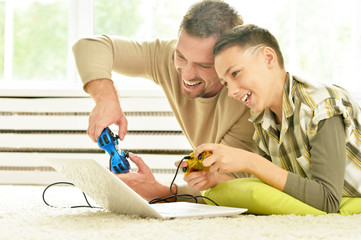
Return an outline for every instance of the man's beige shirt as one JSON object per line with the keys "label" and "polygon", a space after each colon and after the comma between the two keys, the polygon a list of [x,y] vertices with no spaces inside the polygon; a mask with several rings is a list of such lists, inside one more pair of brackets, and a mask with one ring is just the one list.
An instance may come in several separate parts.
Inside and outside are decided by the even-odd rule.
{"label": "man's beige shirt", "polygon": [[[112,71],[125,75],[150,79],[163,88],[172,110],[192,148],[194,149],[201,144],[206,143],[220,143],[234,147],[253,151],[255,145],[252,137],[254,130],[253,124],[248,121],[250,114],[248,108],[243,104],[227,95],[227,89],[223,88],[216,96],[209,98],[203,98],[189,99],[183,96],[181,86],[181,80],[175,68],[174,61],[174,52],[176,44],[176,40],[166,41],[160,40],[140,42],[132,41],[128,39],[117,37],[100,36],[100,37],[83,39],[78,41],[73,47],[76,62],[80,76],[84,85],[92,80],[105,78],[112,79]],[[182,193],[181,186],[178,193]]]}

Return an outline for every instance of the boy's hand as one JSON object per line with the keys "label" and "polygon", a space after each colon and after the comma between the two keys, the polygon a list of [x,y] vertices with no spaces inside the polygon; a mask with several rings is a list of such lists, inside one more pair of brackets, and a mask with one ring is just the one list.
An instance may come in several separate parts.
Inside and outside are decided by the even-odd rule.
{"label": "boy's hand", "polygon": [[193,171],[195,172],[191,172],[184,176],[184,181],[188,183],[187,184],[195,190],[200,191],[205,190],[209,188],[214,187],[218,183],[216,179],[216,177],[217,173],[213,174],[207,171]]}
{"label": "boy's hand", "polygon": [[212,155],[203,160],[203,167],[209,167],[209,171],[213,173],[217,172],[219,174],[235,172],[249,172],[249,164],[248,160],[250,159],[250,152],[241,149],[235,148],[220,144],[201,144],[196,150],[194,156],[197,157],[200,153],[204,151],[208,151],[212,152]]}
{"label": "boy's hand", "polygon": [[[200,191],[205,190],[225,181],[231,180],[235,178],[232,177],[224,174],[221,175],[217,173],[212,173],[208,171],[193,171],[195,172],[191,172],[184,176],[184,181],[191,187],[195,190]],[[187,167],[187,162],[183,161],[181,165],[180,164],[180,169],[184,168],[182,167]],[[180,161],[176,161],[174,166],[178,167]]]}

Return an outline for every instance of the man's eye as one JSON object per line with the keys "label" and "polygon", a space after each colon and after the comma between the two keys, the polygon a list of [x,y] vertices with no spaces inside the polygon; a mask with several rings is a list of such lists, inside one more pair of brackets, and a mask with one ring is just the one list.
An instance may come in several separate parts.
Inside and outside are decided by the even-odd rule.
{"label": "man's eye", "polygon": [[225,81],[221,80],[220,83],[226,87],[228,86],[228,83]]}
{"label": "man's eye", "polygon": [[177,54],[178,57],[182,59],[184,59],[184,56]]}
{"label": "man's eye", "polygon": [[199,64],[200,67],[202,68],[209,69],[207,68],[212,68],[213,66],[214,65],[210,65],[206,64],[208,65]]}

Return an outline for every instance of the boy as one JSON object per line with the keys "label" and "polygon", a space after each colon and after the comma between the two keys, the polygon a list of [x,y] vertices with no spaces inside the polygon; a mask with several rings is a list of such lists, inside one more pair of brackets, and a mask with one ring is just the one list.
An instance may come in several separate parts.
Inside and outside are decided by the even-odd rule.
{"label": "boy", "polygon": [[[210,166],[210,172],[225,173],[243,171],[251,173],[264,182],[314,207],[327,212],[337,212],[339,207],[342,196],[361,196],[361,109],[345,90],[337,86],[305,81],[286,72],[281,51],[276,39],[268,30],[252,25],[236,26],[229,32],[224,34],[217,40],[214,49],[216,71],[221,81],[228,89],[228,95],[242,102],[251,109],[251,120],[255,127],[254,139],[259,147],[259,155],[239,149],[219,144],[203,144],[196,149],[195,156],[206,150],[211,151],[212,155],[203,161],[203,166]],[[202,185],[206,180],[202,173],[187,180],[192,187],[202,190]]]}

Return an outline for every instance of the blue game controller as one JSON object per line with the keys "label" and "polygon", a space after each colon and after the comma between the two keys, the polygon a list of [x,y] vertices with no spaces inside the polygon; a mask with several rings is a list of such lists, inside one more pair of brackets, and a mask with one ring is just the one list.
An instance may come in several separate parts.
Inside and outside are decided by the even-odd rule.
{"label": "blue game controller", "polygon": [[98,145],[100,148],[105,150],[110,156],[109,167],[111,171],[117,174],[124,173],[126,173],[130,171],[130,165],[127,159],[129,156],[128,152],[124,152],[124,151],[118,149],[118,140],[116,139],[120,138],[114,134],[107,126],[102,132],[97,141]]}

